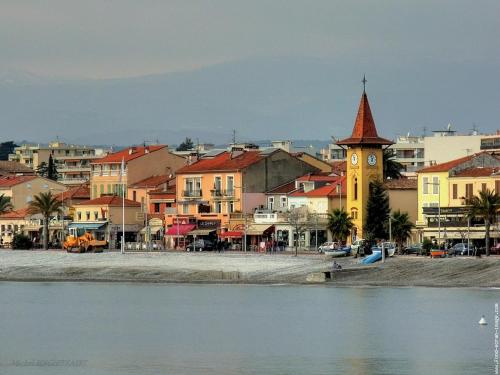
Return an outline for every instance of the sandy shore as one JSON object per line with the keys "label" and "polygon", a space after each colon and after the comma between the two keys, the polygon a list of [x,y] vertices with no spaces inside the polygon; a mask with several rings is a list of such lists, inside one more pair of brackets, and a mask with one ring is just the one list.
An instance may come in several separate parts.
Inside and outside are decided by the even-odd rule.
{"label": "sandy shore", "polygon": [[[69,254],[59,251],[22,251],[0,250],[0,280],[21,281],[126,281],[153,282],[274,283],[301,283],[322,282],[323,272],[331,270],[332,260],[318,255],[300,255],[296,257],[286,253],[277,255],[232,253],[221,254],[215,253],[141,253],[121,254],[116,252],[97,254]],[[360,265],[357,259],[348,258],[336,260],[343,265],[343,271],[332,273],[332,280],[326,280],[330,285],[347,286],[428,286],[451,287],[500,287],[500,258],[494,257],[478,259],[461,257],[445,259],[433,259],[418,257],[393,257],[385,263],[368,266]]]}

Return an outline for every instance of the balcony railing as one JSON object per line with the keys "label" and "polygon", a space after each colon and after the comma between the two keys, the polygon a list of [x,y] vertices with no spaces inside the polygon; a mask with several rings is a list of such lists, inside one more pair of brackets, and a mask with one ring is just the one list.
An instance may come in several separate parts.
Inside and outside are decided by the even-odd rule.
{"label": "balcony railing", "polygon": [[216,190],[211,190],[211,194],[212,198],[217,199],[227,198],[234,197],[234,190],[232,189],[228,190],[218,189],[214,189]]}
{"label": "balcony railing", "polygon": [[183,197],[192,198],[198,198],[202,196],[202,190],[184,190],[183,193]]}

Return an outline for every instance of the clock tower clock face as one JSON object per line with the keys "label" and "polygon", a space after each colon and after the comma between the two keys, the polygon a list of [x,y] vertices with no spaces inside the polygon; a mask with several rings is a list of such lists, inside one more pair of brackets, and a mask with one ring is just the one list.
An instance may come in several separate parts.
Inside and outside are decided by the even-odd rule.
{"label": "clock tower clock face", "polygon": [[351,156],[351,161],[352,165],[357,165],[358,161],[358,157],[356,153],[353,153]]}
{"label": "clock tower clock face", "polygon": [[377,158],[375,154],[371,154],[369,155],[368,156],[368,157],[367,161],[370,166],[374,166],[376,164],[377,160]]}

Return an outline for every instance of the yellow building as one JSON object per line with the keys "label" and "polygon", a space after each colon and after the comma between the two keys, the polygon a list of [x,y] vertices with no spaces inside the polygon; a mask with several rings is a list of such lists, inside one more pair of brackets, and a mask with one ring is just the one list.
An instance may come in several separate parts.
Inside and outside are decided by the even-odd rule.
{"label": "yellow building", "polygon": [[370,184],[373,181],[378,180],[382,181],[383,177],[383,146],[387,146],[394,143],[378,136],[375,124],[371,112],[367,96],[365,91],[363,91],[356,119],[351,137],[345,139],[337,142],[337,145],[347,147],[347,212],[351,215],[355,227],[352,233],[352,240],[363,237],[365,233],[364,229]]}
{"label": "yellow building", "polygon": [[[186,164],[186,160],[182,157],[169,152],[167,146],[161,145],[154,145],[143,147],[130,147],[92,162],[91,187],[91,194],[92,198],[97,198],[103,195],[111,194],[122,195],[122,185],[128,186],[155,175],[174,175],[176,170],[180,168]],[[124,173],[121,172],[121,164],[123,160],[125,167]],[[125,194],[130,200],[134,197]]]}
{"label": "yellow building", "polygon": [[[424,238],[436,239],[441,242],[460,240],[466,235],[473,239],[484,238],[484,223],[477,219],[473,219],[470,223],[467,218],[467,211],[466,200],[486,189],[500,191],[500,161],[495,155],[483,152],[444,163],[431,166],[418,171],[418,219],[416,224],[420,235],[420,241]],[[491,237],[499,237],[497,228],[492,228]]]}

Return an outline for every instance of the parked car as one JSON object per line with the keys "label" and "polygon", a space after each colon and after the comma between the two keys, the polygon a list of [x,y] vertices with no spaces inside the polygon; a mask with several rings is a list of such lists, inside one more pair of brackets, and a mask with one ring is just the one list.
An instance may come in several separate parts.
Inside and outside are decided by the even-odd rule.
{"label": "parked car", "polygon": [[318,247],[318,252],[323,253],[326,251],[330,250],[330,251],[335,249],[338,248],[338,244],[335,242],[326,242],[324,243]]}
{"label": "parked car", "polygon": [[410,255],[408,254],[422,255],[422,251],[423,247],[422,248],[422,243],[414,243],[416,244],[412,244],[403,249],[403,254],[405,254]]}
{"label": "parked car", "polygon": [[490,248],[490,254],[492,254],[499,255],[500,253],[500,242],[498,243],[494,246]]}
{"label": "parked car", "polygon": [[351,252],[353,256],[360,255],[364,255],[364,251],[363,250],[366,243],[366,240],[362,239],[361,239],[354,241],[351,245]]}
{"label": "parked car", "polygon": [[474,255],[474,251],[471,247],[470,251],[467,250],[469,250],[467,244],[463,243],[458,243],[448,250],[448,255]]}
{"label": "parked car", "polygon": [[196,251],[209,250],[213,250],[214,248],[214,244],[212,241],[205,239],[197,239],[197,240],[187,245],[186,250],[189,251]]}

